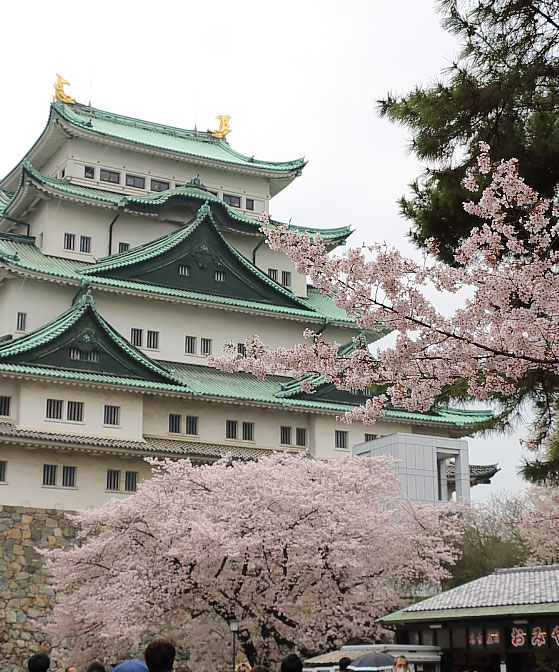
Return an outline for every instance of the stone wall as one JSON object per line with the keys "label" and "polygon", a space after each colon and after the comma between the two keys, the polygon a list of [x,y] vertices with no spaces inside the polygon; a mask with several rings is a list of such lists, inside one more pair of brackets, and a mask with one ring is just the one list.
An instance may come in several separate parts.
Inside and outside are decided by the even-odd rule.
{"label": "stone wall", "polygon": [[[0,549],[0,672],[26,672],[28,658],[38,651],[40,643],[45,639],[39,624],[44,623],[48,612],[54,601],[54,592],[43,569],[43,560],[34,548],[50,548],[63,547],[75,538],[76,528],[65,516],[64,512],[58,510],[7,506],[0,506],[0,538],[2,542]],[[55,671],[61,667],[57,660],[56,648],[52,654],[51,670]]]}

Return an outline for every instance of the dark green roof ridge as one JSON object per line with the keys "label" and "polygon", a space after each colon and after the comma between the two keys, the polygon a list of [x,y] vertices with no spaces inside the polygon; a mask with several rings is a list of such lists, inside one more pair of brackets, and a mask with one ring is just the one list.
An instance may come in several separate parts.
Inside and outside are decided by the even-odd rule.
{"label": "dark green roof ridge", "polygon": [[273,280],[234,248],[223,236],[216,225],[209,205],[206,203],[201,206],[193,220],[175,231],[166,234],[157,239],[148,242],[123,252],[106,257],[82,271],[82,276],[93,277],[106,271],[131,266],[145,260],[159,256],[180,244],[185,240],[206,220],[210,223],[214,233],[229,252],[236,260],[240,264],[260,281],[300,308],[309,310],[309,306],[305,301]]}

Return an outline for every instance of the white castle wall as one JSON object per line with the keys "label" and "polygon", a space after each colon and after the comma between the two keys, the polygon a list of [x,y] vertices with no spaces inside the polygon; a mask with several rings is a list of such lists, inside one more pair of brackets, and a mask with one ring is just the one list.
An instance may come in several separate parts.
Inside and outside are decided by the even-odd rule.
{"label": "white castle wall", "polygon": [[[139,195],[150,193],[149,182],[151,178],[168,181],[171,187],[187,182],[199,174],[202,182],[209,190],[217,192],[220,198],[226,193],[255,199],[255,213],[267,211],[270,196],[268,180],[264,178],[197,165],[184,161],[164,158],[148,153],[116,148],[76,138],[70,143],[66,143],[42,166],[36,166],[42,172],[51,176],[60,177],[63,169],[66,177],[71,177],[73,182],[123,193],[135,193]],[[121,173],[121,183],[117,185],[99,181],[99,171],[101,167]],[[125,185],[125,177],[127,173],[146,178],[147,189],[134,189]],[[98,168],[94,179],[84,178],[84,165]]]}
{"label": "white castle wall", "polygon": [[[20,391],[19,427],[37,429],[41,431],[96,435],[104,437],[139,440],[142,436],[143,399],[141,395],[123,391],[104,390],[75,385],[53,384],[37,381],[22,381]],[[84,417],[82,422],[46,418],[46,400],[50,398],[84,403]],[[104,405],[120,406],[120,424],[116,426],[104,425]]]}

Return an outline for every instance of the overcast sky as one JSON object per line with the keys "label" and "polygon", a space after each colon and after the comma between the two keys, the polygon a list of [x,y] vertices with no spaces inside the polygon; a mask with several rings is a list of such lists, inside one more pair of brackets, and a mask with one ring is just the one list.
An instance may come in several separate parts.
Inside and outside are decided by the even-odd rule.
{"label": "overcast sky", "polygon": [[[399,217],[396,201],[421,168],[408,153],[406,131],[377,117],[374,103],[389,91],[404,92],[417,84],[432,82],[456,55],[457,42],[441,29],[432,0],[401,0],[389,3],[372,0],[283,0],[280,4],[258,0],[229,0],[146,2],[142,0],[85,3],[32,1],[3,5],[2,61],[5,67],[1,135],[0,173],[5,174],[17,163],[39,135],[46,122],[57,72],[72,84],[66,90],[79,101],[109,111],[186,128],[215,128],[217,114],[231,115],[229,142],[236,150],[259,159],[279,161],[305,156],[309,162],[300,178],[271,202],[271,216],[309,226],[333,227],[350,224],[356,230],[349,243],[381,241],[412,251],[405,235],[410,225]],[[470,463],[499,463],[503,470],[494,478],[494,488],[517,490],[523,486],[514,473],[520,457],[517,437],[470,441]],[[492,487],[478,485],[471,494],[476,498],[485,498]]]}

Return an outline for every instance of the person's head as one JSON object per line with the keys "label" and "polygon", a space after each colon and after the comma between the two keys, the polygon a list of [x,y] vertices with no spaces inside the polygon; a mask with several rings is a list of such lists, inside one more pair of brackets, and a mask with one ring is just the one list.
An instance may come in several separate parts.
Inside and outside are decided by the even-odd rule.
{"label": "person's head", "polygon": [[38,653],[45,653],[49,657],[52,650],[52,645],[47,641],[42,641],[40,644]]}
{"label": "person's head", "polygon": [[393,665],[393,669],[396,671],[400,672],[404,672],[408,670],[408,661],[406,657],[404,656],[398,656],[394,661]]}
{"label": "person's head", "polygon": [[303,667],[300,658],[295,654],[290,654],[284,658],[281,663],[281,672],[302,672]]}
{"label": "person's head", "polygon": [[146,663],[140,659],[136,658],[127,660],[118,664],[113,668],[112,672],[149,672]]}
{"label": "person's head", "polygon": [[251,668],[251,672],[270,672],[270,670],[268,667],[261,665],[255,665],[255,666]]}
{"label": "person's head", "polygon": [[74,666],[69,666],[65,668],[65,672],[77,672],[77,668]]}
{"label": "person's head", "polygon": [[86,672],[106,672],[105,667],[101,662],[97,661],[92,661],[94,662],[90,663],[86,670]]}
{"label": "person's head", "polygon": [[161,670],[171,670],[173,667],[176,651],[175,647],[171,641],[166,639],[156,639],[147,646],[144,652],[144,656],[149,672],[157,672]]}
{"label": "person's head", "polygon": [[45,672],[49,669],[50,665],[50,660],[49,656],[45,653],[40,653],[33,655],[28,661],[28,668],[29,672]]}
{"label": "person's head", "polygon": [[351,664],[351,659],[348,657],[342,657],[339,661],[338,665],[339,667],[340,672],[345,672],[350,664]]}

